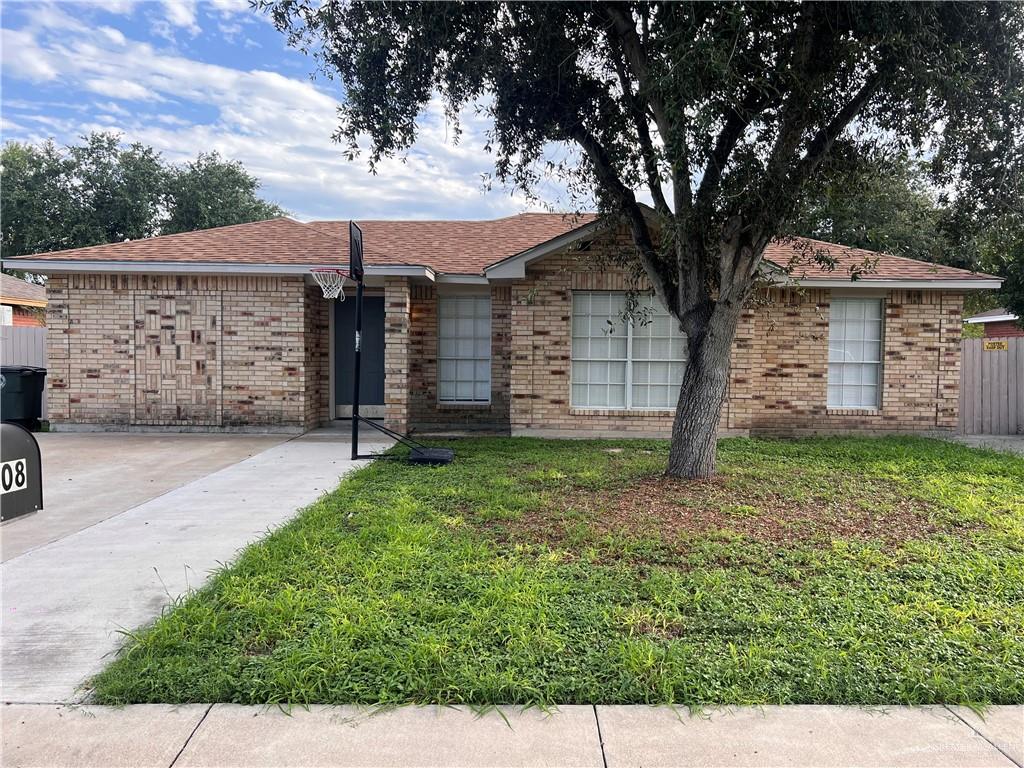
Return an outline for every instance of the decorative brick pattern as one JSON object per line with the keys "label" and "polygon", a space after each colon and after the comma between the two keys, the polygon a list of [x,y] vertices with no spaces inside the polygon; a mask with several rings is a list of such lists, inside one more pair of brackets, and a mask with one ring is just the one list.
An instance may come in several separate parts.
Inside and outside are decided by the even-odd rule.
{"label": "decorative brick pattern", "polygon": [[135,424],[170,425],[181,423],[218,426],[221,420],[220,373],[221,311],[219,293],[211,291],[191,294],[134,294],[135,336]]}
{"label": "decorative brick pattern", "polygon": [[511,287],[495,286],[489,289],[491,301],[491,401],[487,404],[443,404],[438,402],[437,383],[438,331],[437,289],[432,284],[412,287],[411,304],[409,414],[409,424],[412,429],[431,432],[480,430],[491,432],[509,432],[509,418],[511,359],[510,355]]}
{"label": "decorative brick pattern", "polygon": [[58,428],[64,425],[265,428],[303,429],[326,418],[327,302],[317,300],[300,277],[56,274],[48,281],[48,376],[50,421]]}

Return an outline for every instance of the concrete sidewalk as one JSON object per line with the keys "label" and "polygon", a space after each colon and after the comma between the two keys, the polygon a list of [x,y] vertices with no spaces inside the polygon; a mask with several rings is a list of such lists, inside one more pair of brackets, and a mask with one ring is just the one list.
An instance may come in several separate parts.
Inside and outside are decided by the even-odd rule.
{"label": "concrete sidewalk", "polygon": [[478,715],[464,708],[406,707],[375,712],[349,707],[315,707],[290,711],[220,704],[180,706],[144,705],[122,708],[9,705],[0,709],[3,765],[7,768],[109,766],[209,767],[446,766],[587,766],[595,768],[622,768],[626,766],[821,766],[1020,767],[1024,761],[1024,707],[993,707],[981,718],[965,708],[925,707],[862,708],[807,706],[722,709],[694,716],[683,710],[634,706],[565,706],[552,713],[508,707]]}
{"label": "concrete sidewalk", "polygon": [[[335,439],[295,438],[174,489],[113,516],[8,560],[0,566],[2,589],[0,696],[4,702],[66,702],[76,699],[78,686],[103,667],[121,641],[120,630],[133,630],[153,620],[176,597],[201,585],[212,570],[233,558],[238,551],[337,485],[341,476],[365,462],[350,462],[348,441]],[[376,442],[366,450],[384,447]]]}

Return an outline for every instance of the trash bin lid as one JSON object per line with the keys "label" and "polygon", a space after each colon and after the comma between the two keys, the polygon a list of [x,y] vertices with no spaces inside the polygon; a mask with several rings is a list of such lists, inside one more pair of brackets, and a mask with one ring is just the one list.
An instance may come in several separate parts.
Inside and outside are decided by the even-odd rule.
{"label": "trash bin lid", "polygon": [[48,370],[44,367],[33,366],[27,365],[4,365],[0,367],[0,373],[7,375],[20,373],[25,374],[41,374],[45,375]]}

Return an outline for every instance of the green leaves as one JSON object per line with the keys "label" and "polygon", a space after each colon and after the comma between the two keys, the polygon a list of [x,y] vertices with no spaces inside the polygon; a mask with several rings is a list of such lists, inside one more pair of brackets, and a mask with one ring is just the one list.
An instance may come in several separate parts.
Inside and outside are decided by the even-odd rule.
{"label": "green leaves", "polygon": [[257,197],[259,183],[239,162],[222,160],[216,153],[204,154],[182,168],[167,164],[155,150],[138,143],[124,146],[116,134],[94,133],[83,138],[83,143],[61,148],[51,141],[39,146],[8,141],[0,153],[0,218],[2,222],[2,255],[15,256],[145,238],[151,236],[265,219],[285,214],[280,208]]}

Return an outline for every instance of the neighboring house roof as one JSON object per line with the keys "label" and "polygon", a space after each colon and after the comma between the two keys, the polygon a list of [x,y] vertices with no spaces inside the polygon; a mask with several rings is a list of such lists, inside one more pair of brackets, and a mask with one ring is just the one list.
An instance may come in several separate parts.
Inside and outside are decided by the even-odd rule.
{"label": "neighboring house roof", "polygon": [[1017,315],[1002,307],[986,311],[965,319],[965,323],[978,324],[1011,321],[1015,321],[1019,319]]}
{"label": "neighboring house roof", "polygon": [[[514,278],[522,274],[526,264],[568,244],[592,236],[600,225],[595,214],[526,213],[499,219],[482,221],[446,221],[370,220],[357,222],[364,232],[364,258],[369,274],[404,274],[407,267],[425,276],[446,275],[480,280],[484,278]],[[44,269],[72,263],[87,265],[103,263],[108,270],[137,269],[140,261],[173,269],[177,265],[250,268],[265,267],[294,272],[314,266],[348,265],[348,220],[316,221],[304,224],[284,217],[251,223],[22,257]],[[790,238],[772,242],[765,251],[766,260],[780,268],[796,263],[793,277],[810,282],[849,284],[852,273],[868,262],[872,267],[858,275],[860,282],[944,283],[958,287],[998,287],[998,277],[802,238]],[[814,262],[813,254],[821,250],[831,255],[838,263],[831,272]]]}
{"label": "neighboring house roof", "polygon": [[44,286],[31,283],[11,275],[0,273],[0,304],[43,308],[47,305],[46,290]]}

